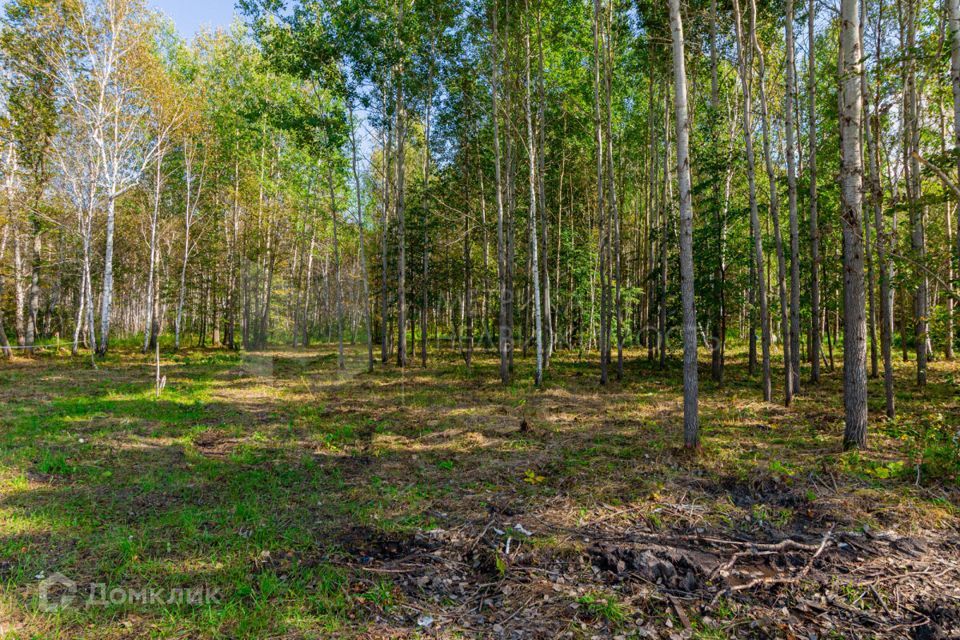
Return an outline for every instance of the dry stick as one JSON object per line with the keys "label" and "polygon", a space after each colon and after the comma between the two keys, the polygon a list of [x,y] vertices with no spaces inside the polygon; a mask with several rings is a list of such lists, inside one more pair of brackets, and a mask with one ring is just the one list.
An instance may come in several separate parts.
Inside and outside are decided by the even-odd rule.
{"label": "dry stick", "polygon": [[528,606],[537,596],[531,596],[524,604],[519,607],[509,616],[498,624],[504,625],[510,621],[514,618]]}
{"label": "dry stick", "polygon": [[817,550],[809,560],[800,573],[788,578],[775,578],[763,577],[754,579],[747,583],[741,585],[737,585],[724,590],[720,590],[714,597],[711,602],[711,607],[715,604],[719,597],[725,593],[731,593],[741,591],[748,590],[760,585],[781,584],[793,584],[803,579],[810,571],[815,561],[822,553],[825,549],[832,535],[834,527],[832,524],[825,534]]}
{"label": "dry stick", "polygon": [[474,541],[468,550],[472,551],[482,539],[491,526],[495,523],[495,520],[491,520],[484,528],[480,534]]}
{"label": "dry stick", "polygon": [[806,544],[797,542],[791,539],[786,539],[778,543],[764,544],[749,542],[697,536],[692,536],[689,538],[699,541],[745,547],[751,547],[757,550],[768,551],[798,550],[803,551],[814,551],[818,549],[819,545]]}
{"label": "dry stick", "polygon": [[751,543],[737,543],[732,541],[728,542],[716,539],[704,539],[711,541],[720,543],[740,545],[749,545],[753,549],[735,553],[727,563],[720,565],[712,571],[708,578],[711,579],[722,571],[726,571],[733,567],[737,560],[742,557],[753,556],[763,556],[774,555],[778,552],[792,550],[821,551],[821,547],[816,545],[811,545],[799,543],[791,539],[786,539],[778,543],[774,544],[763,545]]}
{"label": "dry stick", "polygon": [[869,585],[869,589],[873,595],[882,607],[885,612],[890,616],[893,617],[893,615],[884,600],[873,585]]}
{"label": "dry stick", "polygon": [[[743,547],[751,547],[759,551],[780,550],[814,551],[819,549],[819,545],[805,544],[791,539],[787,539],[777,543],[764,544],[708,537],[700,535],[671,535],[670,542],[682,541],[688,543],[709,543]],[[645,540],[663,541],[663,533],[651,533],[636,531],[628,535],[607,535],[598,531],[589,531],[551,523],[532,513],[531,517],[536,520],[549,530],[560,531],[582,538],[586,538],[601,541],[614,541],[639,542]]]}

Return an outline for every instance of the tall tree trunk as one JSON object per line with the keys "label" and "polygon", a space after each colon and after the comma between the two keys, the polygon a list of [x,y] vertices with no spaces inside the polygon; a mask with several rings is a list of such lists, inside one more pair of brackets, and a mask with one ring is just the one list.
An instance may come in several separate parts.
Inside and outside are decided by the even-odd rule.
{"label": "tall tree trunk", "polygon": [[858,0],[841,0],[841,118],[841,217],[843,241],[844,301],[844,395],[846,417],[843,444],[845,449],[866,447],[867,423],[866,327],[865,316],[864,261],[862,238],[862,172],[860,140],[861,102],[860,68],[862,57],[862,47],[860,41]]}
{"label": "tall tree trunk", "polygon": [[[867,99],[866,69],[862,73],[863,81],[861,85],[864,94],[864,130],[867,147],[870,202],[873,208],[876,250],[879,274],[880,340],[884,374],[885,402],[885,414],[892,419],[895,415],[894,376],[892,361],[893,315],[891,300],[891,283],[892,277],[888,254],[889,241],[884,230],[883,209],[883,193],[879,170],[879,153],[878,149],[879,125],[879,113],[870,114]],[[879,63],[882,38],[882,3],[880,7],[881,12],[876,29],[877,39],[874,59]],[[864,24],[861,33],[865,33],[868,16],[864,0],[863,16]],[[881,81],[879,67],[876,80],[878,91]]]}
{"label": "tall tree trunk", "polygon": [[[473,303],[473,280],[471,250],[471,231],[470,216],[465,205],[463,216],[463,230],[464,294],[463,306],[465,319],[465,334],[466,342],[464,350],[465,367],[470,368],[472,364],[472,356],[474,344]],[[479,195],[482,201],[483,195],[482,188]],[[466,169],[463,174],[468,175]]]}
{"label": "tall tree trunk", "polygon": [[[427,364],[428,321],[429,299],[429,259],[430,255],[429,230],[431,155],[431,110],[433,99],[433,65],[430,64],[428,72],[428,93],[426,102],[425,119],[424,180],[425,204],[422,208],[424,213],[422,236],[422,252],[423,288],[420,318],[421,328],[421,366],[426,368]],[[431,42],[431,61],[435,53],[435,48]]]}
{"label": "tall tree trunk", "polygon": [[[70,354],[74,356],[78,355],[80,343],[82,339],[82,331],[84,324],[84,315],[86,304],[86,288],[87,284],[86,275],[86,269],[81,267],[81,280],[78,295],[78,304],[75,319],[75,326]],[[1,339],[6,343],[6,336],[5,331],[0,331],[2,335]]]}
{"label": "tall tree trunk", "polygon": [[101,303],[101,329],[100,342],[96,347],[97,355],[104,356],[108,348],[113,296],[113,261],[116,203],[116,197],[112,192],[108,195],[106,225],[106,232],[104,262],[104,270]]}
{"label": "tall tree trunk", "polygon": [[[383,188],[384,194],[382,207],[381,226],[381,364],[387,364],[390,352],[389,307],[388,245],[389,229],[389,218],[392,196],[393,170],[393,131],[389,128],[392,124],[392,120],[385,135],[385,163],[383,178]],[[384,89],[384,102],[388,98]]]}
{"label": "tall tree trunk", "polygon": [[679,4],[679,0],[669,0],[673,48],[673,59],[676,117],[677,160],[680,202],[680,254],[681,288],[683,310],[684,386],[684,440],[686,448],[699,448],[697,341],[697,328],[694,287],[693,236],[693,218],[690,167],[688,144],[690,126],[687,109],[687,92],[684,53],[684,38]]}
{"label": "tall tree trunk", "polygon": [[[81,216],[83,255],[83,260],[86,306],[86,320],[87,338],[92,367],[97,368],[96,360],[97,342],[95,319],[95,299],[93,294],[92,261],[93,244],[92,237],[93,211],[87,210]],[[92,198],[88,206],[93,206]]]}
{"label": "tall tree trunk", "polygon": [[13,274],[15,317],[15,329],[18,347],[22,349],[26,344],[26,289],[24,285],[24,252],[23,248],[24,237],[16,222],[13,226],[14,252],[14,270]]}
{"label": "tall tree trunk", "polygon": [[605,151],[601,99],[601,77],[602,73],[601,46],[601,0],[594,0],[593,5],[592,30],[593,36],[593,60],[592,77],[594,101],[594,137],[596,160],[596,187],[597,191],[596,204],[599,229],[600,318],[598,343],[600,354],[600,382],[605,385],[608,380],[607,337],[607,289],[605,276],[607,239],[605,235],[606,228],[604,220],[607,211],[605,194],[604,165]]}
{"label": "tall tree trunk", "polygon": [[786,92],[785,101],[786,155],[788,174],[788,197],[791,263],[790,286],[790,357],[791,379],[794,393],[800,393],[800,274],[799,229],[797,193],[796,144],[794,116],[796,101],[794,28],[794,0],[787,0],[786,7],[785,35],[786,57]]}
{"label": "tall tree trunk", "polygon": [[[716,217],[716,268],[714,274],[714,290],[711,350],[711,372],[713,380],[719,384],[723,384],[724,370],[725,327],[725,251],[727,194],[729,193],[729,180],[727,180],[723,207],[718,206],[714,199],[714,206]],[[719,63],[717,23],[717,0],[711,0],[709,20],[710,53],[711,65],[710,77],[711,81],[710,106],[710,131],[714,141],[713,153],[717,153],[716,140],[717,127],[720,117],[719,84],[718,71]],[[715,189],[719,178],[718,163],[714,161],[713,180]]]}
{"label": "tall tree trunk", "polygon": [[[867,329],[869,342],[870,378],[877,378],[879,373],[876,324],[875,281],[874,265],[870,217],[866,212],[863,216],[864,225],[863,230],[865,257],[867,273]],[[866,64],[862,62],[860,79],[862,103],[861,137],[866,149],[862,149],[863,153],[869,155],[872,148],[870,125],[870,111]],[[859,36],[864,52],[866,47],[865,34],[868,17],[866,0],[860,0],[860,15]],[[865,157],[864,168],[864,183],[869,192],[873,180],[872,173],[873,163]]]}
{"label": "tall tree trunk", "polygon": [[542,8],[542,3],[538,3],[537,20],[538,67],[537,82],[538,105],[537,110],[539,152],[537,156],[538,161],[537,178],[538,206],[542,236],[542,271],[544,326],[544,367],[549,368],[556,340],[552,307],[549,247],[549,220],[546,209],[545,177],[546,132],[545,110],[544,63],[542,33],[541,27],[542,17],[540,12]]}
{"label": "tall tree trunk", "polygon": [[808,13],[808,95],[809,99],[808,114],[809,155],[808,164],[810,187],[809,192],[811,255],[811,344],[810,348],[811,374],[811,383],[818,384],[820,380],[821,341],[820,322],[821,313],[820,302],[820,235],[818,219],[817,156],[816,89],[815,26],[815,0],[809,0]]}
{"label": "tall tree trunk", "polygon": [[[605,87],[607,176],[608,194],[608,236],[612,233],[612,239],[608,237],[607,248],[608,256],[613,255],[608,261],[608,267],[615,281],[615,290],[613,294],[613,300],[616,328],[617,356],[617,367],[616,372],[617,380],[622,380],[624,360],[623,353],[623,338],[622,257],[620,231],[620,215],[616,187],[616,174],[613,147],[612,106],[613,99],[612,86],[612,78],[614,65],[612,44],[613,30],[613,6],[608,4],[606,23],[604,89]],[[610,331],[608,327],[608,344]]]}
{"label": "tall tree trunk", "polygon": [[786,267],[780,221],[778,188],[771,150],[769,119],[765,87],[765,59],[756,34],[757,23],[756,1],[751,0],[751,39],[758,64],[758,83],[761,112],[762,145],[769,185],[770,199],[770,211],[773,224],[777,263],[777,281],[780,305],[780,330],[784,356],[784,377],[785,406],[791,405],[793,392],[792,373],[792,360],[790,354],[789,304],[786,287]]}
{"label": "tall tree trunk", "polygon": [[654,108],[657,103],[655,99],[654,68],[650,65],[648,71],[648,105],[649,135],[648,146],[649,164],[645,212],[647,260],[645,276],[645,289],[646,302],[645,321],[642,331],[647,344],[647,358],[651,363],[654,359],[655,337],[660,338],[653,324],[657,298],[654,294],[656,287],[653,281],[657,259],[653,230],[657,214],[654,210],[657,199],[655,194],[660,165],[658,154],[659,145],[656,135],[656,124],[657,120],[654,116]]}
{"label": "tall tree trunk", "polygon": [[398,294],[398,324],[397,365],[404,368],[407,364],[406,287],[406,251],[405,228],[405,134],[405,116],[404,95],[401,72],[396,91],[397,131],[396,156],[396,190],[395,203],[397,220],[398,264],[397,282]]}
{"label": "tall tree trunk", "polygon": [[157,158],[156,172],[154,182],[154,198],[150,229],[148,278],[147,285],[144,328],[144,338],[141,353],[147,353],[151,346],[151,338],[153,334],[155,303],[155,284],[157,257],[158,251],[157,245],[158,223],[163,174],[162,167],[164,155],[163,151],[158,151]]}
{"label": "tall tree trunk", "polygon": [[[178,302],[175,320],[174,343],[174,350],[180,349],[181,336],[183,328],[183,313],[185,301],[186,289],[186,277],[190,253],[191,233],[191,226],[188,213],[186,217],[186,222],[184,236],[184,247],[180,273]],[[189,208],[189,195],[187,207]],[[188,181],[188,192],[189,190],[189,179]]]}
{"label": "tall tree trunk", "polygon": [[[538,248],[539,240],[537,230],[537,154],[531,104],[531,90],[530,47],[530,28],[528,23],[524,35],[525,83],[525,111],[527,130],[529,201],[531,268],[533,289],[532,293],[534,312],[534,326],[536,346],[535,386],[541,386],[543,377],[543,332],[540,283],[541,272],[539,262]],[[525,2],[527,18],[529,19],[529,2]]]}
{"label": "tall tree trunk", "polygon": [[[367,370],[372,373],[374,365],[372,317],[368,268],[365,247],[365,230],[361,187],[358,163],[358,154],[352,102],[351,101],[349,108],[352,160],[352,167],[356,199],[359,258],[363,289],[363,303],[368,357]],[[311,251],[311,266],[312,264],[312,249]]]}
{"label": "tall tree trunk", "polygon": [[763,247],[757,200],[755,174],[755,157],[753,143],[753,129],[751,97],[751,75],[743,42],[743,31],[739,0],[733,0],[738,57],[744,101],[743,125],[746,152],[751,222],[753,237],[756,277],[754,284],[760,307],[760,315],[762,358],[762,386],[764,401],[770,401],[772,396],[770,352],[770,332],[769,313],[765,283]]}
{"label": "tall tree trunk", "polygon": [[494,2],[491,8],[492,31],[491,82],[492,110],[496,202],[497,208],[497,255],[500,305],[499,324],[500,377],[503,384],[510,383],[510,355],[512,336],[512,313],[508,298],[513,293],[509,289],[508,276],[506,228],[502,173],[499,125],[499,68],[498,3]]}
{"label": "tall tree trunk", "polygon": [[[954,150],[958,165],[958,177],[960,177],[960,0],[948,0],[949,6],[949,34],[951,58],[951,78],[954,114]],[[955,256],[956,266],[954,273],[960,273],[960,198],[958,198],[957,221]]]}
{"label": "tall tree trunk", "polygon": [[928,318],[928,279],[922,268],[925,264],[925,238],[923,205],[919,204],[922,195],[919,162],[916,155],[919,151],[920,132],[919,127],[919,104],[916,73],[916,59],[914,51],[916,44],[916,0],[905,0],[905,16],[906,54],[903,60],[904,68],[904,122],[905,130],[904,143],[905,181],[912,232],[911,239],[913,258],[919,266],[916,283],[914,312],[915,344],[917,359],[917,383],[921,386],[926,384],[928,354],[927,350]]}
{"label": "tall tree trunk", "polygon": [[[305,348],[309,347],[311,334],[310,327],[310,310],[312,302],[312,298],[315,250],[316,246],[316,229],[312,227],[307,257],[307,265],[300,323],[300,345]],[[364,288],[365,296],[365,309],[369,312],[369,288]],[[372,360],[372,342],[370,342],[368,333],[368,348],[369,360]],[[361,265],[365,276],[365,260]],[[362,229],[361,231],[361,257],[362,255]]]}
{"label": "tall tree trunk", "polygon": [[[12,351],[7,337],[3,319],[3,310],[0,306],[0,351],[6,359],[12,357]],[[5,252],[8,239],[9,227],[4,225],[0,234],[0,262],[2,262]],[[3,293],[4,278],[2,270],[0,270],[0,297]],[[80,307],[83,308],[82,297]]]}
{"label": "tall tree trunk", "polygon": [[663,182],[659,209],[660,213],[659,246],[660,275],[658,309],[658,328],[659,370],[665,369],[666,363],[667,337],[667,297],[668,275],[667,244],[669,225],[669,216],[671,209],[671,201],[669,194],[671,179],[669,168],[670,151],[669,116],[670,93],[668,88],[664,95],[664,142],[663,169]]}
{"label": "tall tree trunk", "polygon": [[345,367],[344,346],[344,310],[343,297],[342,274],[338,230],[338,220],[339,216],[334,182],[332,162],[328,168],[328,181],[330,200],[332,224],[332,238],[333,244],[335,277],[336,315],[338,347],[338,369],[342,371]]}
{"label": "tall tree trunk", "polygon": [[35,341],[39,336],[38,318],[39,314],[42,241],[42,232],[38,210],[40,203],[39,195],[34,200],[32,211],[29,216],[32,234],[30,268],[30,283],[28,292],[25,340],[28,353],[32,353]]}

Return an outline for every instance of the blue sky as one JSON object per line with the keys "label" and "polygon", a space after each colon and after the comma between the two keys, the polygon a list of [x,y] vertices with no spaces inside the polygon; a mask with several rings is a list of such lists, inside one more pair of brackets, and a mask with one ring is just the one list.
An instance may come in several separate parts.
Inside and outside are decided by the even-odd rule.
{"label": "blue sky", "polygon": [[212,28],[228,26],[231,22],[234,12],[235,0],[148,0],[151,6],[162,11],[174,21],[180,34],[189,39],[204,27]]}

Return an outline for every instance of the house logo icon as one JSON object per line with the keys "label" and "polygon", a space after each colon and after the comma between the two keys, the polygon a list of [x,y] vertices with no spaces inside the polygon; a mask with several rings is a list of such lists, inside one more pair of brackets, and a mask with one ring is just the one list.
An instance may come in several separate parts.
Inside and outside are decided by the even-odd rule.
{"label": "house logo icon", "polygon": [[39,582],[39,605],[41,610],[47,612],[55,612],[70,607],[76,598],[77,584],[62,574],[54,573]]}

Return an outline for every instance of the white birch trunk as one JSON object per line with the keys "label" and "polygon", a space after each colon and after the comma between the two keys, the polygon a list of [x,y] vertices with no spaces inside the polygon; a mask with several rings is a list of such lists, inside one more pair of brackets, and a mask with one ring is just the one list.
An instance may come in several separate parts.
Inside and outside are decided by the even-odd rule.
{"label": "white birch trunk", "polygon": [[542,385],[543,370],[543,347],[541,295],[540,280],[541,276],[538,253],[537,214],[537,154],[534,135],[531,104],[530,38],[529,24],[524,36],[525,57],[525,111],[527,131],[527,143],[529,174],[529,208],[531,259],[531,267],[533,286],[534,318],[536,349],[536,360],[535,383],[538,387]]}
{"label": "white birch trunk", "polygon": [[755,181],[755,158],[753,142],[753,126],[750,70],[747,61],[743,43],[743,31],[739,0],[733,1],[738,58],[744,101],[743,121],[751,220],[753,232],[755,280],[752,285],[756,292],[756,297],[759,301],[760,315],[762,355],[762,387],[764,400],[769,402],[772,396],[770,352],[771,338],[770,334],[769,313],[765,280],[765,267]]}
{"label": "white birch trunk", "polygon": [[673,49],[674,89],[676,114],[676,135],[680,217],[680,254],[681,288],[683,310],[684,388],[684,439],[686,448],[699,448],[697,341],[697,327],[694,288],[693,234],[693,217],[689,149],[689,125],[687,99],[687,85],[684,55],[684,39],[679,0],[669,0]]}
{"label": "white birch trunk", "polygon": [[788,200],[790,235],[791,268],[790,279],[790,362],[793,389],[795,394],[800,392],[800,275],[799,230],[797,190],[796,143],[794,113],[796,99],[794,24],[794,0],[786,0],[786,11],[785,44],[786,48],[786,91],[785,102],[786,156],[788,175]]}
{"label": "white birch trunk", "polygon": [[862,171],[860,136],[861,107],[862,101],[860,79],[862,48],[860,41],[858,0],[841,0],[841,112],[840,116],[841,138],[841,217],[843,241],[844,305],[844,384],[845,418],[844,448],[861,448],[866,446],[867,426],[867,395],[866,330],[864,276],[864,256],[862,240]]}

